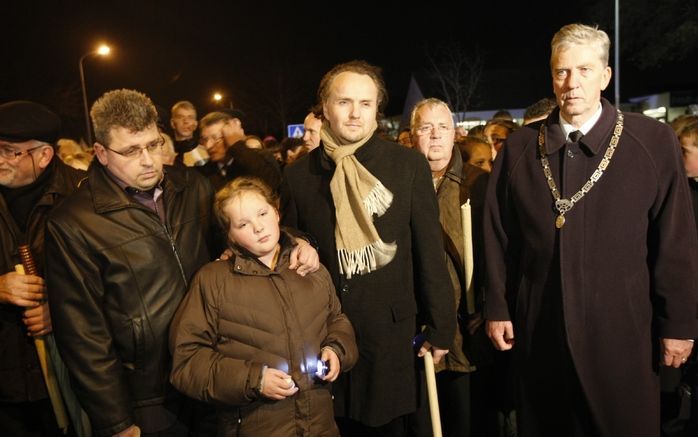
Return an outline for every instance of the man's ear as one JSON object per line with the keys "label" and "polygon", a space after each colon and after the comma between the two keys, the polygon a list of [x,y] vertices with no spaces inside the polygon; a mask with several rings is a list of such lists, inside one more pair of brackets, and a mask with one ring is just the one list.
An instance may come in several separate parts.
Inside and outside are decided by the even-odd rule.
{"label": "man's ear", "polygon": [[48,166],[55,155],[55,151],[53,147],[46,145],[40,149],[39,156],[37,163],[38,167],[43,170]]}
{"label": "man's ear", "polygon": [[95,155],[101,164],[106,167],[108,163],[108,158],[106,148],[101,143],[95,142],[94,147],[94,149]]}
{"label": "man's ear", "polygon": [[603,71],[602,74],[602,83],[601,90],[605,90],[610,82],[612,75],[612,70],[610,66],[606,66]]}

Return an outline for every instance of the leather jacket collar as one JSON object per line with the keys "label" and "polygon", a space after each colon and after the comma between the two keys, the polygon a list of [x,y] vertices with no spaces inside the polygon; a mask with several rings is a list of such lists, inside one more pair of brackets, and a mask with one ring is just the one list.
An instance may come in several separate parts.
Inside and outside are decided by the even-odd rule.
{"label": "leather jacket collar", "polygon": [[[129,207],[142,207],[139,203],[130,196],[108,175],[105,167],[95,159],[88,169],[88,182],[90,186],[95,212],[101,214]],[[182,191],[186,183],[186,176],[183,169],[179,169],[175,167],[164,168],[164,175],[162,183],[163,189],[166,193],[172,193]]]}

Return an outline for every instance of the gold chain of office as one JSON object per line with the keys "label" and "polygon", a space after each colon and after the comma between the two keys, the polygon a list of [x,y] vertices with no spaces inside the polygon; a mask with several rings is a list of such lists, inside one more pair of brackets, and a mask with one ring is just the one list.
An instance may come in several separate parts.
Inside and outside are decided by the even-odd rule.
{"label": "gold chain of office", "polygon": [[557,229],[561,229],[565,223],[565,214],[571,210],[573,206],[589,192],[597,181],[602,177],[603,173],[607,168],[616,149],[623,129],[623,114],[617,109],[617,114],[616,125],[608,146],[600,163],[597,168],[586,183],[570,199],[562,198],[554,181],[549,161],[545,153],[544,145],[545,141],[545,123],[542,123],[539,130],[538,141],[539,150],[544,174],[554,200],[554,206],[558,214],[555,221],[555,225]]}

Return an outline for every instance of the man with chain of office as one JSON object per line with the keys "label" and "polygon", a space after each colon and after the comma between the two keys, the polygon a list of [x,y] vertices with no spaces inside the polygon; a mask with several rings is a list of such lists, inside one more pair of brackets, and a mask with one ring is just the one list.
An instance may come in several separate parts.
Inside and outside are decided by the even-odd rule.
{"label": "man with chain of office", "polygon": [[513,349],[518,377],[518,428],[520,436],[573,436],[654,437],[659,435],[659,365],[679,367],[688,359],[698,332],[698,265],[695,223],[677,139],[669,127],[640,114],[622,113],[600,96],[612,77],[608,61],[610,42],[607,33],[593,27],[573,23],[562,28],[552,39],[551,62],[552,83],[559,107],[545,120],[529,125],[512,134],[496,161],[488,189],[485,217],[486,258],[488,283],[485,308],[489,336],[499,350]]}

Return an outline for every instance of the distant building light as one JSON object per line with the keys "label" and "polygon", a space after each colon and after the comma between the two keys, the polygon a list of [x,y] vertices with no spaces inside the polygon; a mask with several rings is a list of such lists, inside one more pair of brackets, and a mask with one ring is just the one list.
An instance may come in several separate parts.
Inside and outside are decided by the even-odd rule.
{"label": "distant building light", "polygon": [[644,110],[643,109],[643,114],[650,117],[657,119],[661,118],[665,118],[667,113],[667,108],[662,106],[662,107],[655,108]]}

